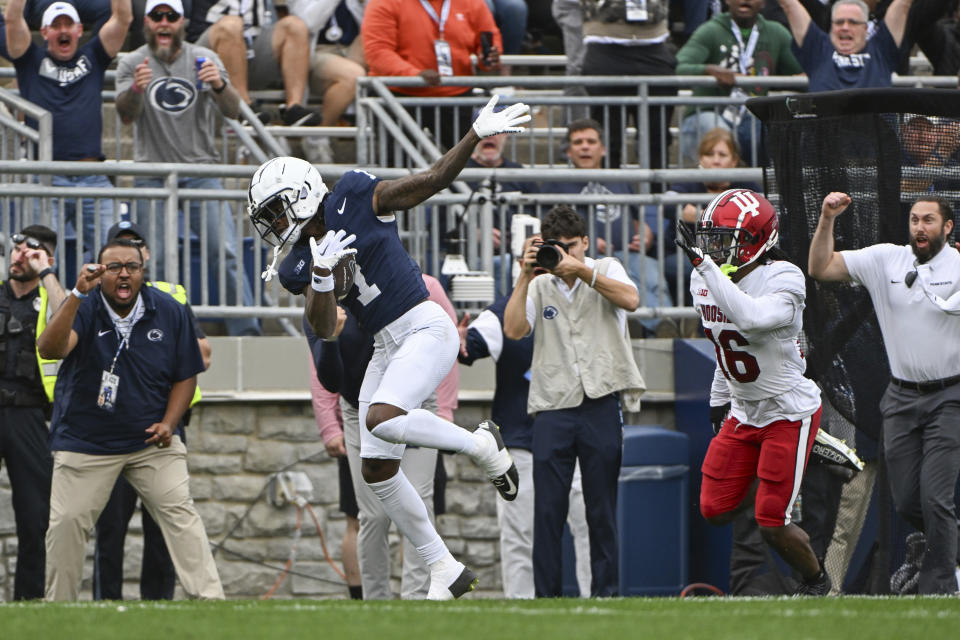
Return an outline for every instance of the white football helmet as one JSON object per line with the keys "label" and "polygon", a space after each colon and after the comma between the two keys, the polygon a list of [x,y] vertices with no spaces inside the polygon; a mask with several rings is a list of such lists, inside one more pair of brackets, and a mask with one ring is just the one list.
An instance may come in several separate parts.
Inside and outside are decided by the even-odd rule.
{"label": "white football helmet", "polygon": [[248,192],[248,213],[254,226],[265,242],[281,249],[288,242],[293,243],[299,239],[301,229],[318,214],[323,198],[329,192],[318,171],[307,161],[289,156],[274,158],[262,164],[253,175]]}

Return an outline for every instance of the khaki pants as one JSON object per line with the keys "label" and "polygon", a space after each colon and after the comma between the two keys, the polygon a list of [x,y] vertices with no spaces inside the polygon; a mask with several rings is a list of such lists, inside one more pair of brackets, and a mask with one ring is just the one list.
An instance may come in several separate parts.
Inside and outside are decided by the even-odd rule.
{"label": "khaki pants", "polygon": [[138,493],[150,514],[160,526],[181,584],[190,598],[223,599],[224,594],[203,524],[190,496],[185,445],[175,435],[168,448],[161,449],[151,446],[135,453],[116,455],[93,455],[64,451],[55,451],[50,504],[50,519],[46,539],[46,600],[77,600],[81,583],[86,543],[118,477],[122,473]]}

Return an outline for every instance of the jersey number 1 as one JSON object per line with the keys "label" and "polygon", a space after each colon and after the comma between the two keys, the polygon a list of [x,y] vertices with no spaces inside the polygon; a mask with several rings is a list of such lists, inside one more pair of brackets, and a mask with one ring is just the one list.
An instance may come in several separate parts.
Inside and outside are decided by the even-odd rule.
{"label": "jersey number 1", "polygon": [[712,330],[705,328],[704,332],[707,338],[714,344],[718,364],[727,379],[733,379],[741,383],[753,382],[759,377],[760,369],[757,361],[752,355],[745,351],[739,351],[732,348],[731,344],[738,346],[749,346],[749,341],[737,331],[726,329],[722,331],[715,337]]}
{"label": "jersey number 1", "polygon": [[363,306],[367,306],[371,302],[380,295],[381,291],[376,284],[368,284],[358,264],[355,271],[354,278],[354,284],[358,289],[358,294],[357,299]]}

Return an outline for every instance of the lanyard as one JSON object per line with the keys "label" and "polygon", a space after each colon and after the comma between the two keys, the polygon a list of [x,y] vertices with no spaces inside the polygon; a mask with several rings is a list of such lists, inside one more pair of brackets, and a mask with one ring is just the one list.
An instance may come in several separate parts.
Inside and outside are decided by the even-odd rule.
{"label": "lanyard", "polygon": [[450,0],[444,0],[441,9],[441,13],[439,17],[435,10],[427,0],[419,0],[424,9],[431,18],[438,26],[440,39],[443,39],[444,28],[450,11]]}
{"label": "lanyard", "polygon": [[747,44],[744,45],[740,29],[735,22],[731,18],[731,24],[732,30],[740,48],[739,72],[747,75],[749,62],[752,57],[755,50],[759,35],[757,24],[753,25]]}
{"label": "lanyard", "polygon": [[116,352],[111,363],[109,373],[113,374],[118,357],[120,353],[127,344],[128,340],[128,337],[123,337],[119,344]]}

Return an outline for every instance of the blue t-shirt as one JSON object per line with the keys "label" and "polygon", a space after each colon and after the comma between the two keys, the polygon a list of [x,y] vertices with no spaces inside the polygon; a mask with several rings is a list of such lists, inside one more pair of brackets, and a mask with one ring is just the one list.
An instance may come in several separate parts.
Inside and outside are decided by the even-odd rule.
{"label": "blue t-shirt", "polygon": [[[132,453],[146,448],[146,428],[161,420],[165,414],[172,384],[203,372],[203,363],[189,311],[172,297],[151,287],[143,286],[140,291],[145,307],[144,315],[133,327],[128,345],[118,355],[113,373],[119,377],[113,413],[96,406],[103,372],[109,371],[121,341],[97,287],[79,306],[73,325],[78,337],[78,344],[64,360],[58,374],[51,425],[50,449],[100,455]],[[182,437],[182,430],[179,424],[176,433]]]}
{"label": "blue t-shirt", "polygon": [[[378,217],[373,210],[373,191],[379,179],[363,170],[353,170],[342,177],[323,202],[323,213],[327,230],[344,230],[348,234],[356,234],[356,239],[350,246],[357,250],[356,259],[357,266],[353,288],[341,302],[357,319],[359,326],[368,333],[374,334],[429,296],[418,265],[404,248],[399,237],[397,222],[393,215]],[[282,262],[278,271],[281,284],[292,293],[299,294],[309,285],[311,256],[307,239],[303,238]]]}
{"label": "blue t-shirt", "polygon": [[868,40],[864,50],[851,56],[837,53],[828,35],[812,22],[809,25],[802,47],[792,44],[792,50],[809,78],[808,91],[812,92],[858,88],[879,88],[892,86],[891,75],[899,63],[900,51],[884,22],[880,20],[876,33]]}
{"label": "blue t-shirt", "polygon": [[[613,251],[621,251],[629,244],[633,236],[637,232],[634,222],[639,221],[639,212],[635,206],[617,203],[618,204],[599,204],[594,207],[595,216],[593,229],[588,229],[587,234],[596,239],[606,238],[606,223],[609,219],[611,232],[610,239],[614,245]],[[546,183],[542,185],[541,193],[550,194],[554,193],[569,194],[633,194],[634,190],[629,184],[620,182],[603,183],[594,181],[592,182],[568,182]],[[631,221],[628,225],[629,235],[625,242],[623,237],[622,218],[624,210],[629,211]],[[590,207],[579,203],[575,208],[588,224]]]}
{"label": "blue t-shirt", "polygon": [[476,359],[493,355],[496,359],[495,378],[495,390],[491,411],[491,418],[500,428],[506,447],[532,450],[532,433],[533,417],[527,413],[527,405],[533,349],[533,333],[517,341],[506,338],[502,332],[504,312],[510,295],[500,297],[486,309],[497,319],[496,327],[486,319],[490,318],[483,313],[467,331],[467,356],[459,355],[459,361],[469,365]]}
{"label": "blue t-shirt", "polygon": [[[78,48],[74,58],[64,64],[48,56],[46,46],[40,47],[31,43],[23,55],[14,62],[21,96],[53,113],[53,159],[65,161],[93,158],[102,159],[102,95],[105,73],[112,60],[104,49],[97,35]],[[29,126],[36,127],[36,121],[27,120]]]}

